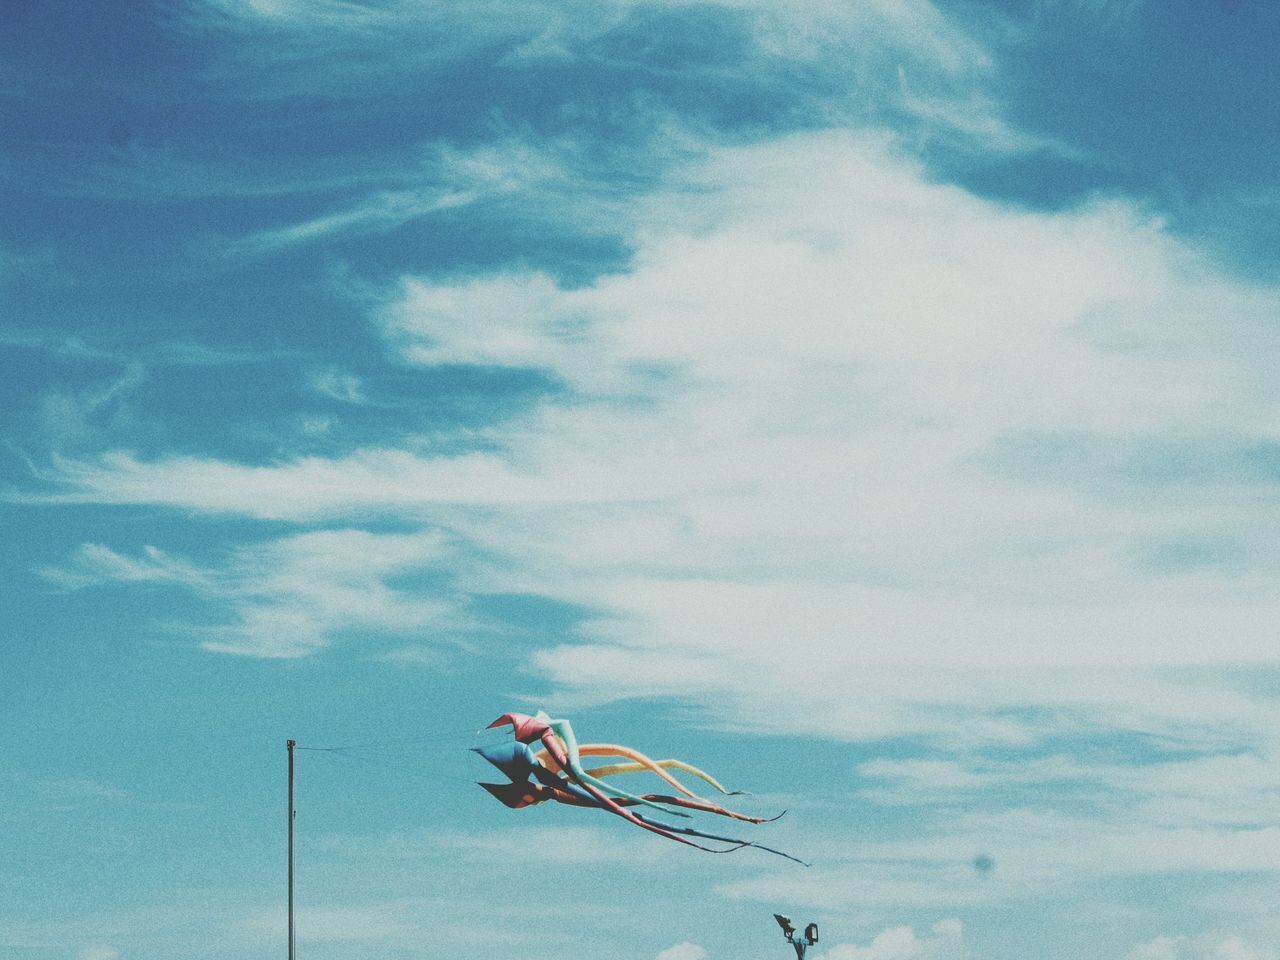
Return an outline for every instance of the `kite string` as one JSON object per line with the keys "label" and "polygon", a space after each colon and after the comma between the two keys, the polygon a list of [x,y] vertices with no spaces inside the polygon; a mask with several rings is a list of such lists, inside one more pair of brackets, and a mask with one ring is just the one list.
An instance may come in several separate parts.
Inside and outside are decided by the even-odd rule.
{"label": "kite string", "polygon": [[313,746],[295,745],[294,749],[316,752],[334,752],[361,749],[389,748],[399,746],[410,746],[416,744],[438,743],[450,740],[458,740],[464,737],[476,737],[477,731],[470,728],[442,732],[429,736],[384,739],[342,744],[331,746]]}
{"label": "kite string", "polygon": [[438,764],[411,747],[440,744],[452,741],[460,746],[463,742],[472,743],[479,735],[488,732],[501,736],[500,731],[477,730],[469,727],[437,732],[432,735],[361,741],[324,746],[295,745],[294,749],[325,754],[334,758],[367,765],[388,766],[411,770],[415,779],[452,780],[460,783],[475,784],[475,778],[455,775],[443,772]]}
{"label": "kite string", "polygon": [[[398,765],[401,770],[411,767],[413,779],[446,780],[474,785],[475,779],[442,772],[437,766],[423,764],[407,758],[403,763]],[[385,755],[364,755],[343,750],[327,749],[322,751],[337,759],[359,764],[386,766],[392,758]]]}

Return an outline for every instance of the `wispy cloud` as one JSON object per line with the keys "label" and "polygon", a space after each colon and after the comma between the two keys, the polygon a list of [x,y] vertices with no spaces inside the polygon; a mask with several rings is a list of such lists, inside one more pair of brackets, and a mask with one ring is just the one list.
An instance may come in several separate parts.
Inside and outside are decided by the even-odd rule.
{"label": "wispy cloud", "polygon": [[258,232],[228,245],[228,252],[234,256],[263,254],[288,246],[328,237],[340,233],[389,230],[426,215],[474,203],[475,195],[467,193],[441,193],[429,189],[420,191],[379,192],[353,206],[299,223]]}
{"label": "wispy cloud", "polygon": [[458,602],[450,595],[428,598],[391,584],[395,578],[437,567],[444,552],[444,539],[439,533],[379,534],[353,529],[314,531],[238,548],[223,566],[201,567],[148,546],[133,558],[98,544],[84,544],[64,565],[40,570],[46,578],[66,587],[79,588],[115,583],[147,584],[180,588],[211,605],[216,614],[230,622],[214,625],[184,627],[185,632],[203,636],[202,646],[210,651],[258,657],[298,657],[328,645],[336,634],[346,631],[374,631],[396,635],[440,625]]}
{"label": "wispy cloud", "polygon": [[898,69],[899,84],[897,106],[916,123],[917,148],[940,142],[966,153],[991,158],[1024,154],[1043,154],[1076,160],[1083,158],[1081,151],[1062,142],[1020,130],[1005,119],[1003,109],[984,88],[974,87],[963,93],[942,94],[938,92],[922,95],[914,92],[906,69],[900,65]]}
{"label": "wispy cloud", "polygon": [[1060,7],[1075,13],[1096,18],[1097,22],[1109,28],[1119,28],[1129,24],[1150,5],[1149,0],[1052,0],[1052,2],[1043,2],[1037,5],[1044,8]]}
{"label": "wispy cloud", "polygon": [[[1130,748],[1126,759],[1103,763],[1088,759],[1112,733],[1076,743],[1076,754],[1050,755],[1031,745],[999,763],[979,750],[960,764],[947,759],[879,759],[858,767],[867,785],[859,793],[888,815],[910,809],[901,835],[887,836],[857,827],[870,817],[862,807],[833,804],[826,813],[830,834],[819,841],[823,856],[812,872],[753,878],[720,887],[722,895],[752,899],[787,897],[832,911],[862,906],[939,908],[962,903],[977,907],[1053,895],[1070,902],[1094,885],[1159,877],[1205,889],[1236,876],[1275,877],[1274,858],[1280,838],[1272,817],[1278,785],[1268,753],[1253,755],[1206,753],[1149,763],[1150,748]],[[1250,908],[1219,905],[1209,909],[1232,922],[1245,919]]]}
{"label": "wispy cloud", "polygon": [[[1172,445],[1195,451],[1209,436],[1243,454],[1270,443],[1269,412],[1279,402],[1264,332],[1277,292],[1222,275],[1140,209],[1112,200],[1053,215],[1006,208],[930,181],[885,139],[828,133],[796,136],[753,147],[716,149],[678,174],[635,213],[631,268],[573,289],[542,273],[511,271],[459,281],[407,278],[378,321],[408,363],[543,369],[571,388],[571,402],[549,401],[471,440],[486,449],[446,457],[386,448],[260,467],[178,456],[148,461],[123,452],[56,466],[67,501],[149,504],[303,522],[363,511],[441,519],[484,556],[498,557],[508,586],[603,612],[581,630],[588,643],[546,652],[535,661],[567,694],[710,696],[731,724],[763,695],[806,706],[770,712],[778,728],[866,735],[932,727],[949,713],[918,710],[921,701],[957,708],[1104,702],[1137,722],[1194,723],[1180,683],[1146,679],[1147,706],[1136,706],[1129,684],[1150,666],[1271,661],[1273,522],[1256,508],[1274,484],[1269,474],[1178,473],[1154,462],[1160,482],[1063,457],[1052,470],[1030,472],[1001,453],[1025,437],[1049,450],[1067,434],[1129,450]],[[1230,544],[1233,565],[1148,563],[1165,544]],[[1052,674],[1065,665],[1134,671],[1115,683]],[[1247,699],[1214,698],[1218,719],[1250,717]],[[811,677],[828,676],[815,709]],[[1007,720],[971,726],[997,736]],[[1200,321],[1207,311],[1219,319],[1211,335]]]}
{"label": "wispy cloud", "polygon": [[[69,502],[149,503],[176,506],[185,505],[213,513],[242,514],[248,502],[257,502],[249,514],[262,519],[312,520],[349,514],[352,509],[426,516],[437,505],[561,500],[564,493],[555,485],[512,469],[500,456],[471,452],[441,461],[423,458],[402,450],[381,448],[358,451],[341,460],[310,458],[279,466],[248,467],[193,457],[177,457],[154,463],[141,461],[128,452],[110,453],[93,463],[54,458],[58,477],[75,478],[80,491],[52,497],[52,501]],[[182,489],[170,485],[195,485]]]}
{"label": "wispy cloud", "polygon": [[[590,612],[557,644],[530,656],[558,709],[624,698],[676,697],[721,730],[912,745],[911,755],[865,756],[848,802],[881,817],[910,809],[913,828],[899,836],[864,833],[849,811],[832,806],[813,870],[740,877],[716,887],[719,896],[846,910],[953,912],[1056,897],[1078,905],[1098,883],[1273,875],[1280,848],[1273,817],[1280,715],[1264,691],[1233,668],[1275,666],[1276,481],[1275,288],[1225,274],[1141,207],[1113,198],[1050,214],[1008,207],[932,181],[889,137],[828,132],[790,136],[752,146],[714,147],[674,172],[619,225],[635,254],[627,267],[575,287],[549,272],[514,267],[470,277],[406,276],[371,313],[375,327],[408,366],[542,372],[562,388],[482,432],[457,431],[445,455],[417,441],[253,466],[199,455],[148,458],[125,452],[54,461],[55,498],[95,504],[137,504],[300,525],[396,520],[424,531],[391,538],[349,530],[255,545],[204,572],[216,586],[187,585],[164,553],[86,555],[65,565],[71,582],[95,568],[117,581],[164,580],[213,599],[232,621],[209,638],[211,649],[265,656],[302,656],[346,630],[426,630],[435,608],[494,591],[539,596]],[[846,945],[853,958],[954,948],[937,931]],[[445,568],[451,585],[442,593],[393,588],[398,571]],[[1129,736],[1144,746],[1122,762],[1091,755],[1089,744]],[[505,853],[464,837],[457,855],[479,864]],[[570,864],[598,849],[590,837],[564,850]],[[447,545],[426,539],[434,527],[449,529]]]}
{"label": "wispy cloud", "polygon": [[0,784],[7,788],[15,787],[23,794],[37,799],[40,804],[59,811],[78,810],[94,805],[122,801],[137,802],[137,798],[115,784],[92,778],[70,774],[61,776],[34,775],[19,769],[9,769],[0,778]]}
{"label": "wispy cloud", "polygon": [[564,185],[569,178],[561,160],[550,147],[536,148],[520,139],[508,139],[464,151],[446,144],[433,146],[416,179],[424,183],[410,187],[375,191],[301,222],[266,229],[228,242],[226,252],[232,256],[258,256],[300,244],[343,235],[390,231],[420,218],[515,194],[525,195],[557,183]]}
{"label": "wispy cloud", "polygon": [[873,760],[859,765],[858,773],[867,783],[860,794],[885,805],[928,805],[997,807],[1028,803],[1050,791],[1060,805],[1100,800],[1130,812],[1147,825],[1256,828],[1270,824],[1270,812],[1280,800],[1280,777],[1270,756],[1275,744],[1261,746],[1262,753],[1209,751],[1170,761],[1089,763],[1068,755],[1037,755],[999,762],[988,759],[964,760],[947,759]]}
{"label": "wispy cloud", "polygon": [[[491,950],[509,952],[528,946],[527,914],[537,908],[512,905],[505,912],[526,923],[524,928],[498,926],[486,914],[487,904],[470,906],[454,905],[444,899],[406,896],[393,899],[355,901],[331,900],[310,905],[298,923],[298,942],[319,950],[330,944],[363,944],[408,951],[418,950],[424,942],[446,949],[475,949],[478,945]],[[257,942],[275,940],[284,920],[283,912],[258,909],[245,912],[239,923],[241,937]]]}
{"label": "wispy cloud", "polygon": [[462,858],[489,863],[507,863],[517,860],[528,865],[537,864],[545,868],[566,864],[622,864],[646,866],[662,859],[665,848],[648,842],[647,836],[621,837],[609,827],[586,827],[558,824],[553,826],[525,825],[519,829],[492,833],[470,832],[458,830],[426,830],[370,836],[334,834],[316,838],[314,848],[325,856],[382,862],[417,860],[443,856],[451,860]]}
{"label": "wispy cloud", "polygon": [[528,35],[526,57],[535,50],[558,55],[621,25],[629,14],[644,14],[654,8],[722,8],[748,15],[768,49],[796,56],[858,37],[877,49],[893,45],[916,51],[951,71],[990,67],[990,57],[964,30],[952,22],[929,0],[873,0],[855,7],[822,1],[801,7],[777,4],[771,0],[659,0],[655,4],[626,0],[552,2],[548,0],[466,0],[444,7],[403,0],[358,3],[345,0],[192,0],[186,6],[193,23],[211,27],[227,27],[279,36],[281,32],[310,36],[315,43],[340,39],[386,42],[398,33],[452,29],[462,34],[465,42],[478,46],[491,44],[494,37]]}
{"label": "wispy cloud", "polygon": [[386,23],[391,17],[396,4],[361,3],[350,0],[201,0],[191,4],[193,10],[202,8],[212,14],[224,17],[229,23],[269,25],[280,24],[296,27],[301,26],[359,30]]}
{"label": "wispy cloud", "polygon": [[94,394],[108,393],[117,396],[134,388],[144,381],[147,368],[164,366],[187,366],[200,367],[239,364],[253,364],[298,358],[300,354],[284,349],[229,349],[190,339],[160,340],[144,344],[131,344],[128,349],[113,342],[112,338],[99,335],[68,333],[53,335],[47,333],[25,332],[13,328],[0,334],[0,347],[34,350],[64,362],[98,362],[116,364],[124,368],[122,375],[109,387]]}
{"label": "wispy cloud", "polygon": [[[987,147],[999,153],[1038,147],[1007,126],[990,88],[998,72],[990,49],[960,17],[950,15],[928,0],[878,0],[852,5],[826,2],[792,6],[767,0],[684,0],[584,2],[580,0],[470,0],[444,5],[398,0],[374,3],[300,3],[289,0],[200,0],[185,5],[185,20],[194,30],[232,37],[217,68],[237,89],[252,88],[254,99],[270,99],[403,82],[406,75],[425,75],[476,51],[493,58],[492,70],[527,72],[581,64],[620,77],[635,71],[663,74],[669,65],[637,54],[627,38],[644,35],[656,18],[667,17],[676,31],[718,24],[740,49],[733,64],[685,56],[678,73],[722,87],[768,83],[773,99],[783,92],[800,124],[882,118],[884,109],[909,112],[926,125],[969,139],[969,149],[978,149],[988,134]],[[340,225],[362,224],[371,227],[430,210],[438,193],[391,189],[341,211],[257,237],[264,243],[314,236]],[[900,67],[912,75],[914,95],[902,98],[895,81]],[[570,93],[560,111],[567,117],[581,115],[582,105]],[[611,111],[624,109],[629,95],[624,85]]]}
{"label": "wispy cloud", "polygon": [[103,545],[86,543],[80,546],[64,565],[41,568],[40,572],[51,581],[72,589],[108,582],[164,584],[180,584],[203,589],[212,587],[212,579],[208,573],[153,546],[144,546],[139,557],[127,557]]}
{"label": "wispy cloud", "polygon": [[1274,948],[1254,944],[1237,935],[1205,934],[1196,936],[1161,936],[1138,946],[1126,955],[1126,960],[1274,960],[1279,955]]}
{"label": "wispy cloud", "polygon": [[313,371],[309,379],[309,384],[314,391],[322,395],[347,404],[361,404],[366,401],[363,384],[359,377],[332,366]]}
{"label": "wispy cloud", "polygon": [[664,849],[647,842],[648,837],[619,839],[612,830],[598,828],[557,826],[553,827],[531,827],[500,835],[444,834],[435,841],[460,855],[510,862],[513,857],[527,863],[558,864],[614,863],[624,864],[651,863],[662,859]]}
{"label": "wispy cloud", "polygon": [[140,362],[132,361],[119,376],[109,382],[75,390],[50,389],[43,393],[39,400],[38,413],[40,426],[49,444],[56,450],[79,446],[102,435],[127,431],[135,424],[137,414],[128,397],[146,380],[146,370]]}
{"label": "wispy cloud", "polygon": [[[0,253],[0,283],[17,291],[27,333],[0,334],[23,447],[47,446],[47,461],[16,452],[0,500],[21,505],[10,565],[31,545],[43,566],[11,576],[17,636],[41,630],[14,658],[19,724],[32,762],[95,752],[102,778],[47,767],[18,783],[0,885],[23,902],[0,926],[0,949],[90,959],[263,954],[282,938],[283,897],[261,903],[260,826],[240,816],[194,844],[183,903],[162,868],[165,837],[192,813],[146,797],[163,746],[145,731],[180,710],[190,726],[281,673],[315,689],[325,725],[385,729],[388,712],[450,713],[496,697],[639,722],[656,712],[693,726],[672,750],[720,740],[725,777],[772,791],[742,803],[788,810],[764,841],[817,861],[809,871],[754,851],[714,858],[554,805],[510,816],[452,768],[473,756],[435,742],[388,777],[351,778],[321,803],[322,763],[306,764],[308,905],[298,931],[313,953],[416,954],[428,949],[545,960],[575,952],[688,960],[753,953],[757,931],[732,919],[785,905],[824,924],[820,960],[956,960],[1033,926],[1046,958],[1078,953],[1136,960],[1276,960],[1280,789],[1276,570],[1280,568],[1279,285],[1243,278],[1179,235],[1197,200],[1166,211],[1120,195],[1061,202],[1089,182],[1198,184],[1241,135],[1186,139],[1187,161],[1160,167],[1187,129],[1140,130],[1162,113],[1144,88],[1205,117],[1233,92],[1196,97],[1195,43],[1148,37],[1146,0],[1034,0],[1007,8],[925,0],[186,0],[66,23],[0,70],[18,97],[20,137],[0,165],[31,188],[14,225],[35,246]],[[251,752],[228,740],[191,783],[193,809],[239,811],[261,783]],[[93,814],[107,847],[87,868],[74,917],[48,908],[77,835],[62,812]],[[285,715],[254,710],[218,737],[258,738]],[[513,863],[559,891],[534,903],[512,895]],[[102,610],[131,621],[123,636],[89,643]],[[315,834],[353,809],[373,832]],[[1267,116],[1250,97],[1221,127]],[[229,657],[155,648],[156,634]],[[1274,197],[1242,187],[1255,216]],[[105,890],[133,907],[93,909]],[[1242,149],[1249,178],[1267,157]],[[307,658],[288,667],[235,658]]]}
{"label": "wispy cloud", "polygon": [[[809,871],[756,877],[719,885],[716,893],[735,899],[806,903],[824,911],[980,908],[1022,900],[1057,897],[1076,902],[1093,885],[1167,877],[1211,885],[1213,876],[1225,879],[1241,875],[1259,877],[1273,874],[1280,833],[1274,828],[1238,830],[1220,829],[1153,829],[1135,820],[1111,821],[1092,815],[1066,816],[1040,810],[1019,810],[994,814],[953,816],[946,825],[931,822],[927,835],[911,841],[851,842],[837,834],[822,838],[823,859]],[[975,851],[989,852],[994,868],[985,874],[973,868]]]}

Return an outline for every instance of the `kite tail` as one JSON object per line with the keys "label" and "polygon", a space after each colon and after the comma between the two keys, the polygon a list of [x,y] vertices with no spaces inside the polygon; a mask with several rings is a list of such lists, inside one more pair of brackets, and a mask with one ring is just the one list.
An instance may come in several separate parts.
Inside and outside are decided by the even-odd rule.
{"label": "kite tail", "polygon": [[[649,820],[637,814],[635,818],[644,823],[651,823],[673,833],[678,833],[695,836],[705,839],[714,840],[737,845],[732,849],[740,849],[744,847],[751,847],[777,855],[807,867],[811,866],[811,864],[784,852],[753,842],[711,834],[691,828],[662,824]],[[732,852],[730,851],[716,851],[720,852]]]}
{"label": "kite tail", "polygon": [[579,752],[580,756],[621,756],[634,762],[630,764],[616,764],[600,768],[609,772],[600,775],[610,775],[616,773],[639,772],[644,769],[652,772],[687,796],[697,799],[696,795],[665,771],[668,768],[678,769],[703,779],[722,793],[726,792],[722,786],[705,772],[682,761],[671,759],[656,761],[631,748],[610,744],[588,744],[580,747]]}
{"label": "kite tail", "polygon": [[[744,795],[746,791],[728,790],[713,777],[701,769],[678,759],[651,760],[642,755],[633,758],[637,762],[613,764],[596,768],[592,772],[598,776],[604,776],[626,773],[641,772],[646,769],[656,773],[671,783],[675,782],[661,771],[670,769],[680,770],[704,781],[724,795]],[[588,744],[579,748],[579,756],[631,756],[635,751],[614,745]],[[691,796],[689,792],[681,787],[681,791]]]}
{"label": "kite tail", "polygon": [[646,794],[645,799],[664,804],[669,804],[691,809],[723,816],[744,822],[756,824],[776,821],[785,813],[769,818],[751,816],[739,813],[699,799],[691,800],[677,797],[662,795]]}
{"label": "kite tail", "polygon": [[[555,735],[549,731],[542,739],[552,756],[573,782],[593,796],[607,810],[649,831],[707,852],[719,853],[732,851],[717,850],[687,839],[677,833],[702,836],[696,832],[683,830],[673,830],[649,821],[624,809],[616,803],[614,799],[601,791],[589,782],[580,781],[574,776],[566,755]],[[731,839],[725,842],[739,844],[743,842]],[[706,839],[721,839],[713,836]]]}
{"label": "kite tail", "polygon": [[550,750],[553,739],[559,752],[550,754],[562,771],[570,775],[573,780],[583,786],[590,784],[600,791],[615,797],[625,798],[650,807],[669,815],[687,818],[688,815],[674,809],[646,800],[635,794],[609,785],[591,776],[582,766],[579,760],[579,748],[568,721],[556,720],[548,723],[548,733],[551,739],[546,735],[541,736],[542,741]]}

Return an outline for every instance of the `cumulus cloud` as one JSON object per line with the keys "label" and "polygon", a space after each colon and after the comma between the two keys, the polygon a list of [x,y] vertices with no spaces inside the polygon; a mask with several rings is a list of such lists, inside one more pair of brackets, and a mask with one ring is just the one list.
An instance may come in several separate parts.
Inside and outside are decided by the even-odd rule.
{"label": "cumulus cloud", "polygon": [[909,926],[886,929],[873,938],[869,945],[839,944],[820,956],[819,960],[963,960],[967,955],[965,951],[962,923],[955,919],[947,919],[934,924],[931,931],[922,938]]}
{"label": "cumulus cloud", "polygon": [[707,953],[705,949],[699,946],[686,941],[674,945],[663,950],[658,953],[655,960],[705,960]]}

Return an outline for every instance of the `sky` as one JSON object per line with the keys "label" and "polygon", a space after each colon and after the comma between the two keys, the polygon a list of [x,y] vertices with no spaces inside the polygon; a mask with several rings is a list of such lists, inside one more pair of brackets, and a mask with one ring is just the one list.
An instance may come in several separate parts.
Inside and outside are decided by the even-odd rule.
{"label": "sky", "polygon": [[[1278,960],[1280,876],[1280,198],[1280,7],[1265,0],[167,0],[48,1],[13,6],[0,33],[0,514],[0,956],[34,960],[256,960],[285,954],[286,739],[296,739],[298,957],[755,960],[791,955],[770,914],[820,923],[816,960]],[[812,862],[807,868],[749,848],[714,857],[650,835],[597,810],[501,807],[476,786],[497,715],[540,708],[571,719],[580,738],[693,761],[745,795],[738,806],[783,819],[739,831]]]}

